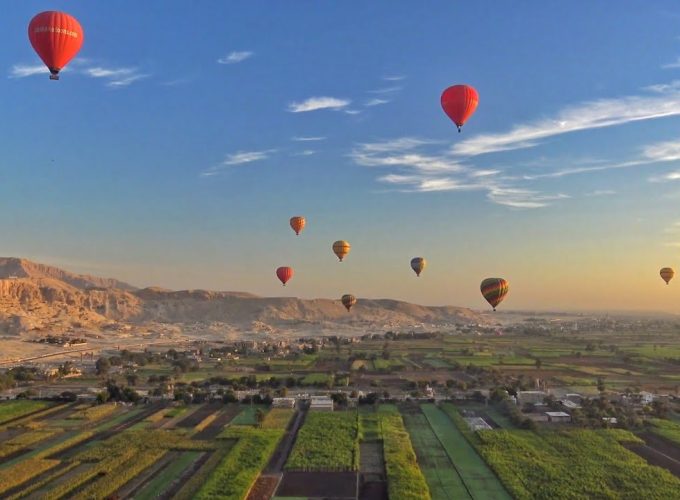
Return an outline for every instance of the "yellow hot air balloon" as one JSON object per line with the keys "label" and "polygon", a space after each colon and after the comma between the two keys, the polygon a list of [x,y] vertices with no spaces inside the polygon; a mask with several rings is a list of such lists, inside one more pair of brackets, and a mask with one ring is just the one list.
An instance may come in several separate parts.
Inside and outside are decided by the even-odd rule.
{"label": "yellow hot air balloon", "polygon": [[342,296],[341,301],[347,310],[349,312],[352,306],[356,304],[357,300],[355,296],[350,294],[346,294]]}
{"label": "yellow hot air balloon", "polygon": [[675,274],[673,269],[669,267],[665,267],[660,270],[660,275],[661,277],[666,283],[668,285],[670,281],[674,276],[674,274]]}
{"label": "yellow hot air balloon", "polygon": [[291,218],[290,219],[290,224],[291,228],[295,231],[296,235],[300,234],[304,228],[306,224],[306,220],[305,217],[301,216],[295,216]]}
{"label": "yellow hot air balloon", "polygon": [[342,240],[337,240],[339,241],[334,242],[332,246],[333,251],[338,258],[341,263],[346,255],[347,256],[351,248],[350,244],[346,241]]}
{"label": "yellow hot air balloon", "polygon": [[411,267],[418,277],[419,277],[422,272],[426,267],[427,265],[427,261],[422,257],[416,257],[412,259],[410,263]]}

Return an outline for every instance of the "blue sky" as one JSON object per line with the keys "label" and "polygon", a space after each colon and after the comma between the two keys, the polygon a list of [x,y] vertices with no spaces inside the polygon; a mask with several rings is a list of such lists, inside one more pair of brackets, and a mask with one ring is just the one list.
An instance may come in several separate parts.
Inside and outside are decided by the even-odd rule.
{"label": "blue sky", "polygon": [[[242,290],[263,294],[334,297],[349,292],[359,296],[392,297],[423,303],[484,307],[477,285],[484,276],[504,276],[512,282],[507,308],[653,308],[677,310],[678,293],[660,286],[659,267],[676,264],[680,242],[680,9],[677,2],[556,3],[462,2],[204,2],[200,4],[165,0],[140,2],[18,1],[3,14],[0,92],[3,97],[1,181],[3,254],[30,257],[77,271],[116,276],[139,285]],[[48,9],[65,10],[79,19],[86,33],[83,49],[57,82],[50,82],[27,39],[26,27],[33,14]],[[478,110],[459,135],[439,106],[440,91],[455,83],[473,84],[481,96]],[[337,264],[329,248],[334,240],[343,238],[354,244],[346,263]],[[277,284],[274,268],[292,264],[297,274],[285,291]],[[418,281],[407,266],[414,255],[424,255],[431,265]],[[309,218],[304,235],[295,239],[286,221],[299,213]]]}

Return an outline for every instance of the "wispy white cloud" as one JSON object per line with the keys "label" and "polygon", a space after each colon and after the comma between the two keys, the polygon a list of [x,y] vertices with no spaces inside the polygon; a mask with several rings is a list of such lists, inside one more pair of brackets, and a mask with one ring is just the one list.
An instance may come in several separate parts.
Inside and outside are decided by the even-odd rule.
{"label": "wispy white cloud", "polygon": [[345,108],[344,113],[351,115],[357,115],[362,113],[362,111],[355,109],[346,109]]}
{"label": "wispy white cloud", "polygon": [[307,149],[299,152],[294,153],[293,156],[310,156],[315,154],[316,152],[315,150],[311,150]]}
{"label": "wispy white cloud", "polygon": [[107,86],[112,87],[121,87],[130,85],[134,82],[148,77],[148,74],[139,73],[138,69],[133,67],[109,68],[98,66],[84,69],[83,73],[93,78],[100,78],[108,80],[107,82]]}
{"label": "wispy white cloud", "polygon": [[663,69],[676,69],[680,68],[680,57],[678,57],[675,61],[671,63],[664,64],[660,67]]}
{"label": "wispy white cloud", "polygon": [[606,189],[602,189],[604,190],[596,190],[589,192],[585,193],[585,196],[591,197],[608,196],[615,195],[617,192],[614,190]]}
{"label": "wispy white cloud", "polygon": [[567,107],[557,113],[555,117],[518,125],[507,132],[478,135],[460,142],[451,149],[454,154],[462,156],[474,156],[496,152],[534,147],[544,139],[554,136],[584,130],[607,127],[638,121],[680,115],[680,88],[675,82],[647,88],[654,94],[595,100]]}
{"label": "wispy white cloud", "polygon": [[386,75],[388,76],[383,76],[383,78],[382,79],[386,81],[400,81],[405,79],[406,77],[403,75]]}
{"label": "wispy white cloud", "polygon": [[404,137],[396,139],[356,145],[349,156],[360,166],[397,169],[397,171],[378,177],[377,181],[399,187],[399,191],[408,192],[486,191],[486,196],[491,202],[509,207],[530,209],[545,207],[558,200],[569,198],[566,194],[547,194],[514,186],[509,178],[501,175],[501,171],[497,169],[480,169],[463,163],[457,158],[446,152],[440,153],[422,150],[438,146],[439,142],[413,137]]}
{"label": "wispy white cloud", "polygon": [[393,86],[389,87],[386,87],[367,91],[368,93],[377,94],[388,94],[395,93],[400,91],[404,88],[400,86]]}
{"label": "wispy white cloud", "polygon": [[288,111],[293,113],[306,112],[327,109],[335,110],[344,108],[350,104],[350,100],[346,99],[322,96],[320,97],[312,97],[300,102],[293,102],[288,105]]}
{"label": "wispy white cloud", "polygon": [[322,136],[295,136],[290,139],[293,141],[302,142],[319,141],[323,141],[327,139],[326,137]]}
{"label": "wispy white cloud", "polygon": [[273,149],[268,150],[252,151],[240,151],[226,155],[224,160],[219,164],[209,168],[201,173],[200,175],[204,177],[208,177],[217,175],[229,167],[251,163],[268,159],[277,150]]}
{"label": "wispy white cloud", "polygon": [[367,101],[364,105],[367,107],[371,107],[375,106],[382,105],[389,103],[391,101],[384,99],[375,98]]}
{"label": "wispy white cloud", "polygon": [[234,64],[239,63],[246,60],[250,58],[254,55],[254,51],[233,51],[223,57],[218,59],[217,62],[220,64]]}
{"label": "wispy white cloud", "polygon": [[654,182],[675,181],[680,180],[680,171],[672,171],[658,176],[654,176],[649,178],[649,182]]}
{"label": "wispy white cloud", "polygon": [[29,65],[25,64],[14,64],[10,70],[9,74],[9,78],[22,78],[40,74],[44,75],[49,73],[49,71],[44,64],[33,64]]}

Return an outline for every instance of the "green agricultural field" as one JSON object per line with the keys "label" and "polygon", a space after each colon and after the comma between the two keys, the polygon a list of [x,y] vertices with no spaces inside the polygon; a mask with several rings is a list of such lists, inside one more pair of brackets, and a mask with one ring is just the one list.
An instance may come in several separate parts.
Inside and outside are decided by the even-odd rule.
{"label": "green agricultural field", "polygon": [[552,499],[595,498],[620,499],[656,498],[663,499],[677,498],[680,488],[680,480],[664,469],[649,465],[645,460],[622,446],[621,442],[641,442],[632,433],[619,430],[578,430],[534,432],[518,430],[514,431],[495,430],[478,432],[478,449],[516,499],[548,498]]}
{"label": "green agricultural field", "polygon": [[258,423],[256,417],[257,411],[260,410],[266,413],[269,409],[265,406],[259,405],[252,405],[246,407],[231,421],[231,425],[246,425],[253,426]]}
{"label": "green agricultural field", "polygon": [[174,460],[166,467],[159,472],[151,481],[146,484],[140,492],[134,495],[136,500],[150,500],[158,498],[165,492],[170,484],[175,480],[193,463],[200,457],[202,453],[198,451],[184,451],[178,458]]}
{"label": "green agricultural field", "polygon": [[442,445],[432,430],[425,416],[418,413],[403,413],[403,419],[414,447],[421,470],[428,484],[431,496],[434,500],[467,499],[471,498],[454,466],[451,462]]}
{"label": "green agricultural field", "polygon": [[323,385],[333,381],[334,377],[332,375],[325,373],[311,373],[307,375],[302,379],[302,385]]}
{"label": "green agricultural field", "polygon": [[652,421],[653,426],[650,428],[654,433],[667,439],[679,445],[680,445],[680,423],[668,420],[654,419]]}
{"label": "green agricultural field", "polygon": [[350,471],[358,469],[359,459],[357,413],[353,411],[326,413],[318,413],[313,411],[308,414],[302,427],[298,433],[297,439],[285,466],[286,470],[315,471]]}
{"label": "green agricultural field", "polygon": [[27,415],[52,406],[52,403],[43,401],[25,400],[14,400],[0,403],[0,425],[11,420]]}
{"label": "green agricultural field", "polygon": [[[446,452],[457,471],[471,497],[475,498],[496,499],[507,499],[511,498],[501,483],[493,472],[487,465],[444,411],[432,404],[423,404],[421,409],[434,433]],[[456,411],[452,405],[447,405],[447,411]]]}

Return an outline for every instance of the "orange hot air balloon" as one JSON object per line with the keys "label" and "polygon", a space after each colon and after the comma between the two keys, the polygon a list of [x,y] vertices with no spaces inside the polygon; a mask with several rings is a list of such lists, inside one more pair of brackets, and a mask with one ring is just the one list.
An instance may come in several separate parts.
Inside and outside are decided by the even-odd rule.
{"label": "orange hot air balloon", "polygon": [[420,257],[416,257],[412,259],[410,263],[411,267],[418,277],[420,276],[420,275],[427,265],[427,261],[424,258]]}
{"label": "orange hot air balloon", "polygon": [[668,285],[670,281],[674,276],[674,274],[675,274],[673,269],[669,267],[665,267],[660,270],[660,275],[661,277],[666,283]]}
{"label": "orange hot air balloon", "polygon": [[339,241],[334,242],[332,246],[333,251],[338,258],[341,263],[346,255],[347,256],[351,248],[350,244],[346,241],[342,240],[337,240]]}
{"label": "orange hot air balloon", "polygon": [[304,228],[306,224],[306,220],[305,217],[301,216],[295,216],[290,219],[290,224],[291,228],[295,231],[296,235],[300,234]]}
{"label": "orange hot air balloon", "polygon": [[341,301],[347,310],[349,312],[352,307],[356,304],[357,300],[355,296],[350,294],[346,294],[342,296]]}
{"label": "orange hot air balloon", "polygon": [[50,71],[50,79],[59,80],[58,74],[80,50],[84,37],[83,29],[75,18],[66,13],[54,11],[45,11],[34,16],[28,27],[28,34],[30,42],[34,49]]}
{"label": "orange hot air balloon", "polygon": [[441,96],[441,105],[444,111],[447,115],[456,125],[460,133],[461,128],[476,110],[479,100],[479,96],[476,90],[472,87],[468,85],[455,85],[445,89]]}
{"label": "orange hot air balloon", "polygon": [[509,290],[509,284],[505,279],[499,278],[487,278],[482,281],[480,288],[483,296],[492,307],[495,312],[497,306],[503,301]]}
{"label": "orange hot air balloon", "polygon": [[282,283],[284,287],[288,281],[293,277],[294,273],[293,268],[284,266],[277,268],[276,273],[278,278]]}

